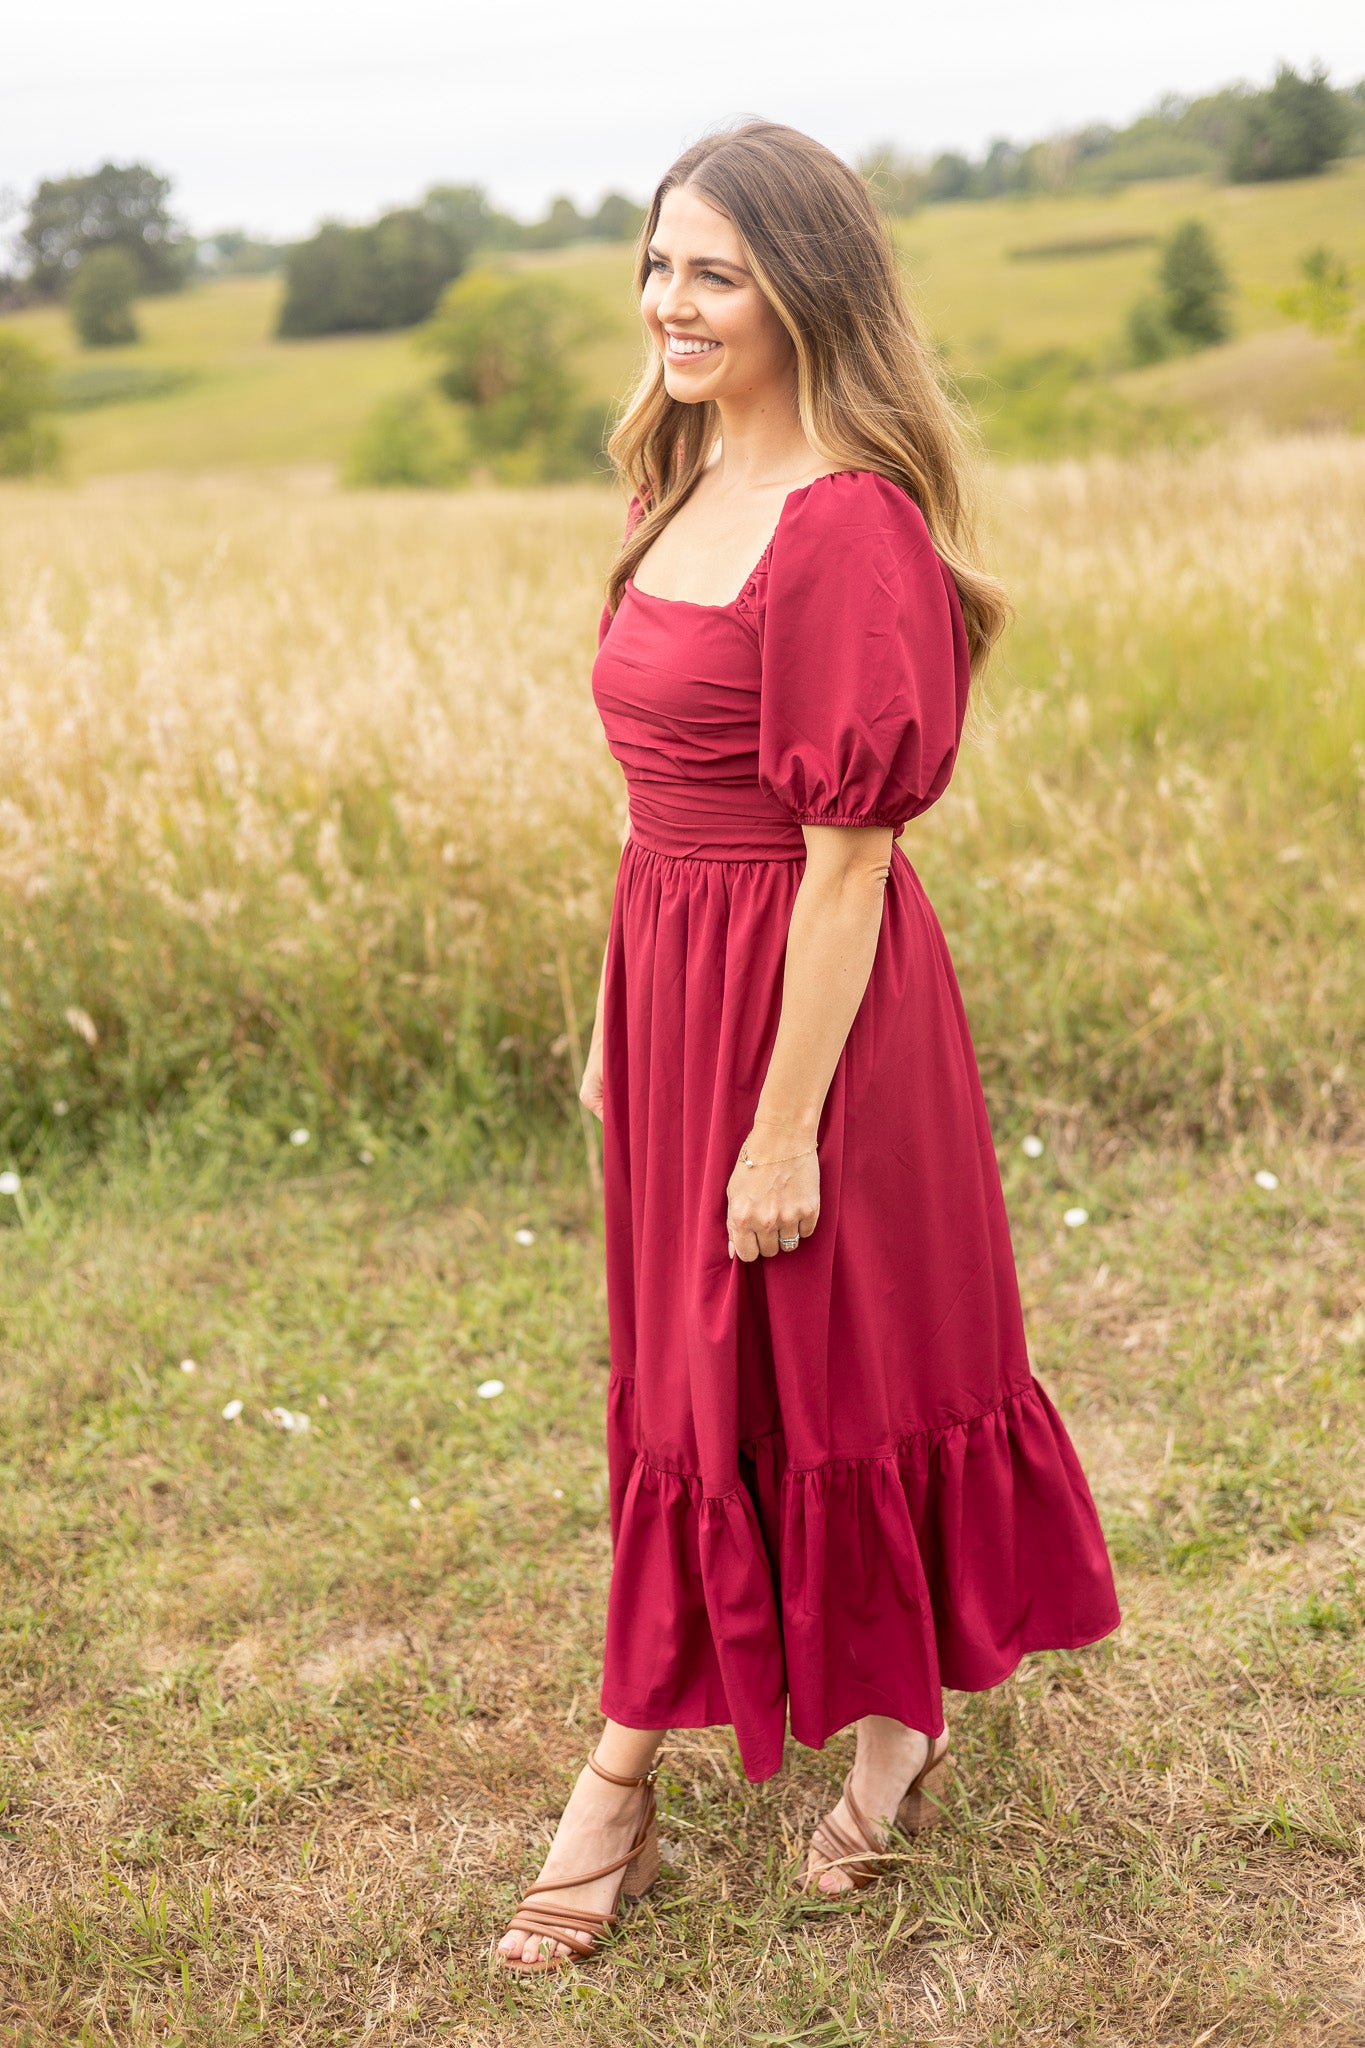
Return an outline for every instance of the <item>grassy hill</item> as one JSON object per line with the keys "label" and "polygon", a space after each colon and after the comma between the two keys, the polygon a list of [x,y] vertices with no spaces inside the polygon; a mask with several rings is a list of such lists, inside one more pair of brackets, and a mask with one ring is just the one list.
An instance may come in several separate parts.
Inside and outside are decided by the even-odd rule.
{"label": "grassy hill", "polygon": [[[1290,325],[1274,304],[1306,248],[1324,241],[1357,267],[1365,266],[1365,161],[1351,161],[1324,178],[1261,186],[1226,186],[1201,178],[1153,182],[1102,195],[1014,198],[930,208],[897,226],[898,244],[926,319],[956,373],[978,380],[1047,350],[1110,356],[1129,305],[1150,286],[1158,240],[1179,220],[1196,213],[1213,227],[1236,284],[1234,341],[1220,349],[1105,382],[1106,404],[1221,426],[1242,422],[1280,427],[1365,423],[1365,354],[1352,357]],[[133,470],[189,471],[276,465],[336,465],[378,400],[428,381],[431,369],[405,333],[280,342],[272,337],[281,281],[237,278],[141,305],[144,340],[132,349],[79,351],[63,312],[51,308],[13,316],[9,324],[45,348],[59,366],[71,410],[65,418],[68,473],[75,478]],[[522,260],[552,269],[599,302],[607,330],[583,366],[592,393],[605,399],[628,386],[640,349],[626,247],[594,245]]]}

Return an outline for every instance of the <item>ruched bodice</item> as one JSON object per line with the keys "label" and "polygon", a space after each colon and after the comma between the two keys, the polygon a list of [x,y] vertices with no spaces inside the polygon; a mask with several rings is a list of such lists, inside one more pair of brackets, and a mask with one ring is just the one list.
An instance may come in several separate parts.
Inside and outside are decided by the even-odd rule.
{"label": "ruched bodice", "polygon": [[701,607],[664,600],[627,585],[594,677],[594,693],[612,751],[625,771],[633,837],[649,850],[682,858],[794,860],[805,856],[803,833],[786,808],[759,784],[761,682],[756,622],[746,600],[753,578],[739,600],[725,607]]}

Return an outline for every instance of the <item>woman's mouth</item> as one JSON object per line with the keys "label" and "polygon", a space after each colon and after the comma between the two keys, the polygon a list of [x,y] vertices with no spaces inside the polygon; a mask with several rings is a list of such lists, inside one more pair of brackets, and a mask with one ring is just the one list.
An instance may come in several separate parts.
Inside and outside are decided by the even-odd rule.
{"label": "woman's mouth", "polygon": [[714,339],[679,335],[665,329],[666,341],[666,353],[668,360],[675,362],[694,362],[711,355],[722,346]]}

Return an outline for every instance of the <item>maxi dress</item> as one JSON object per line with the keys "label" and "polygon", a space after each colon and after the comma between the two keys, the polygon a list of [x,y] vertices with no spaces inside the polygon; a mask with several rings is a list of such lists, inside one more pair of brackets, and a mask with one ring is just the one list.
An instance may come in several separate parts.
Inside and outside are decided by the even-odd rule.
{"label": "maxi dress", "polygon": [[604,612],[592,693],[628,789],[630,825],[613,898],[605,970],[603,1143],[610,1360],[608,1434],[613,1546],[601,1709],[618,1722],[645,1729],[732,1724],[746,1775],[762,1780],[780,1767],[785,1730],[812,1747],[867,1713],[884,1714],[933,1736],[943,1729],[941,1690],[994,1687],[1031,1651],[1086,1645],[1119,1622],[1108,1556],[1090,1492],[1061,1420],[1030,1367],[998,1166],[962,1003],[942,932],[909,859],[894,846],[874,964],[820,1115],[820,1220],[798,1250],[747,1263],[727,1255],[726,1186],[754,1116],[779,1021],[786,933],[806,854],[802,825],[903,826],[943,794],[956,756],[968,690],[967,643],[954,585],[911,498],[882,476],[860,470],[826,476],[787,497],[774,537],[737,599],[715,607],[653,597],[628,582],[614,615]]}

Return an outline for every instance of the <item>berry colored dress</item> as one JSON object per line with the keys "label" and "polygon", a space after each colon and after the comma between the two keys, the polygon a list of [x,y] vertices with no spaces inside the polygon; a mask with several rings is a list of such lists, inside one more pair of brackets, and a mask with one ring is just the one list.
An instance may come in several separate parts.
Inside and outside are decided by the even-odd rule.
{"label": "berry colored dress", "polygon": [[794,1738],[812,1747],[869,1712],[940,1733],[940,1687],[991,1688],[1029,1651],[1082,1646],[1112,1631],[1120,1617],[1095,1505],[1062,1422],[1030,1369],[1001,1184],[967,1024],[943,935],[909,860],[895,847],[871,979],[835,1071],[820,1123],[821,1217],[798,1251],[748,1264],[727,1256],[726,1185],[752,1121],[779,1020],[785,940],[805,857],[802,824],[902,826],[943,794],[954,762],[968,691],[967,643],[954,587],[913,501],[878,474],[844,471],[790,494],[770,545],[737,599],[716,607],[659,599],[628,584],[614,617],[605,613],[592,687],[611,750],[626,772],[631,823],[610,915],[604,1006],[604,1178],[611,1363],[608,1419],[614,1553],[601,1708],[616,1721],[645,1729],[733,1724],[747,1776],[761,1780],[779,1768],[788,1711]]}

